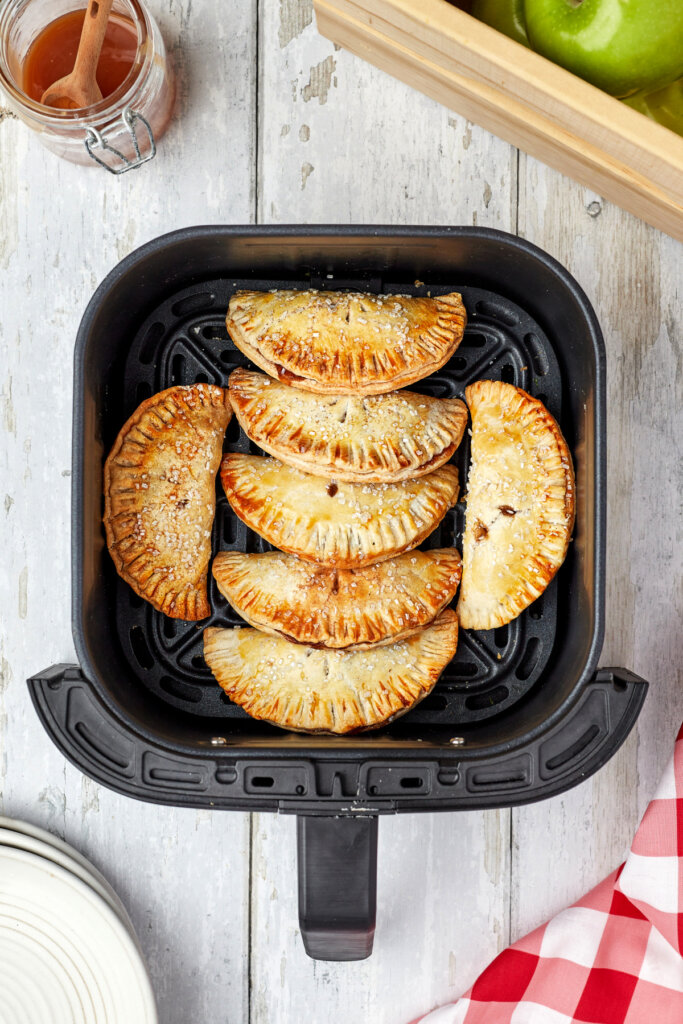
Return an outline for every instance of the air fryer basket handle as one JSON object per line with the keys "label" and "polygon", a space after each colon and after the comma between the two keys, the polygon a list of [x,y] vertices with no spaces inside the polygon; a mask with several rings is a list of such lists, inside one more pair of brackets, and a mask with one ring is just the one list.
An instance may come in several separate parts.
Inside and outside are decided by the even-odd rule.
{"label": "air fryer basket handle", "polygon": [[[577,701],[550,729],[541,732],[520,751],[473,752],[446,744],[429,757],[406,762],[404,753],[389,761],[386,750],[369,751],[363,759],[338,765],[339,788],[319,784],[313,753],[286,758],[258,748],[247,750],[205,742],[190,753],[133,730],[130,722],[120,719],[76,665],[56,665],[29,678],[28,687],[39,718],[55,744],[77,768],[108,788],[142,800],[184,806],[288,812],[303,815],[299,839],[302,869],[310,859],[315,836],[327,864],[344,833],[350,838],[355,827],[361,835],[366,816],[399,811],[460,810],[512,806],[553,796],[588,778],[614,754],[634,726],[649,686],[643,679],[623,668],[600,668],[584,688]],[[307,923],[323,878],[303,875],[304,910]],[[421,787],[405,789],[400,782],[404,774],[421,779]],[[266,790],[252,784],[253,775],[271,779]],[[340,836],[324,844],[325,835],[332,836],[336,821]],[[362,876],[375,874],[370,858]],[[325,815],[318,825],[307,816]]]}
{"label": "air fryer basket handle", "polygon": [[316,960],[347,961],[366,959],[372,952],[376,915],[377,840],[378,820],[376,816],[297,816],[299,915],[302,938],[307,954]]}

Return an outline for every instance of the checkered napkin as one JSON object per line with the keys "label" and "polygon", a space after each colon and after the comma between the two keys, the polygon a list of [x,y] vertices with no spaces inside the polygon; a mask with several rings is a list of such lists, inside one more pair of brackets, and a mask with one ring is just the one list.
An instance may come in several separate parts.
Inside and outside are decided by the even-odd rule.
{"label": "checkered napkin", "polygon": [[683,726],[670,762],[639,827],[626,862],[579,901],[501,953],[457,1003],[446,1005],[419,1019],[419,1024],[630,1024],[683,1024]]}

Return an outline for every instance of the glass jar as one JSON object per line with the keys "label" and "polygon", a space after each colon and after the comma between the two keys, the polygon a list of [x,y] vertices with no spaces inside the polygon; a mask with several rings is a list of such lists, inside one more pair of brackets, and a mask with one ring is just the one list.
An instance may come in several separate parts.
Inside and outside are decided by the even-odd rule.
{"label": "glass jar", "polygon": [[22,70],[29,48],[46,26],[64,15],[85,8],[87,0],[4,0],[0,5],[0,86],[7,95],[12,110],[31,128],[37,132],[42,143],[59,156],[79,164],[100,164],[117,174],[152,158],[156,151],[156,142],[165,131],[172,115],[175,97],[174,76],[159,29],[149,12],[140,0],[114,0],[112,13],[130,21],[137,31],[137,51],[132,67],[119,88],[95,105],[77,110],[52,108],[32,99],[22,90]]}

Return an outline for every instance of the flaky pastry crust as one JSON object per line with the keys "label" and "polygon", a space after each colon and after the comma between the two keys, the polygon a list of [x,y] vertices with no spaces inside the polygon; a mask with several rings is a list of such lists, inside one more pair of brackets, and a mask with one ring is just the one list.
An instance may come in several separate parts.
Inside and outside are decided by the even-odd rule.
{"label": "flaky pastry crust", "polygon": [[265,375],[240,368],[231,373],[229,383],[231,403],[242,428],[249,438],[270,454],[290,465],[315,475],[350,482],[393,482],[426,474],[447,462],[460,444],[467,421],[467,407],[457,398],[435,398],[404,390],[375,396],[319,395],[292,388]]}
{"label": "flaky pastry crust", "polygon": [[209,628],[204,631],[204,658],[225,693],[253,717],[295,731],[347,734],[384,725],[409,710],[431,691],[444,668],[453,657],[457,648],[458,624],[456,614],[446,609],[433,624],[404,640],[366,650],[346,651],[311,648],[250,628],[226,629]]}
{"label": "flaky pastry crust", "polygon": [[469,471],[466,505],[466,525],[463,543],[463,572],[458,609],[461,627],[472,629],[492,629],[510,622],[543,592],[565,558],[574,522],[575,508],[574,474],[570,452],[556,421],[541,402],[511,384],[484,380],[467,387],[466,396],[472,417],[471,467]]}
{"label": "flaky pastry crust", "polygon": [[299,643],[330,648],[352,649],[393,642],[418,631],[431,622],[454,597],[461,576],[461,560],[456,548],[423,551],[416,550],[359,570],[330,569],[278,552],[247,554],[235,551],[218,553],[211,569],[221,592],[247,623],[274,635],[283,635]]}
{"label": "flaky pastry crust", "polygon": [[104,478],[105,511],[104,522],[108,547],[118,572],[134,591],[168,616],[186,620],[199,620],[210,614],[206,582],[211,549],[210,537],[215,508],[215,477],[220,461],[224,434],[232,413],[227,390],[208,384],[170,387],[144,401],[122,428],[105,463]]}
{"label": "flaky pastry crust", "polygon": [[328,481],[285,465],[275,459],[236,453],[225,455],[221,467],[221,480],[232,509],[252,529],[281,550],[332,568],[360,568],[412,549],[430,534],[458,499],[458,472],[454,465],[446,465],[421,478],[397,483],[365,484]]}
{"label": "flaky pastry crust", "polygon": [[294,387],[319,393],[378,394],[406,386],[438,370],[454,353],[461,341],[466,323],[466,313],[460,294],[452,293],[432,298],[343,292],[275,290],[271,291],[238,291],[230,299],[226,325],[235,345],[266,373]]}

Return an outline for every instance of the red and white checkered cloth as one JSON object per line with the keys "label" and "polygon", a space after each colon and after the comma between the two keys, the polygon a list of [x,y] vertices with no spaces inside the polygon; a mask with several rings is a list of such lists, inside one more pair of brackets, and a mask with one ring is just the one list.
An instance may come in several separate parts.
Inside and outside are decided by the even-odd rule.
{"label": "red and white checkered cloth", "polygon": [[683,726],[670,762],[639,827],[626,862],[582,899],[501,953],[459,1001],[442,1007],[419,1019],[419,1024],[602,1024],[683,1024]]}

